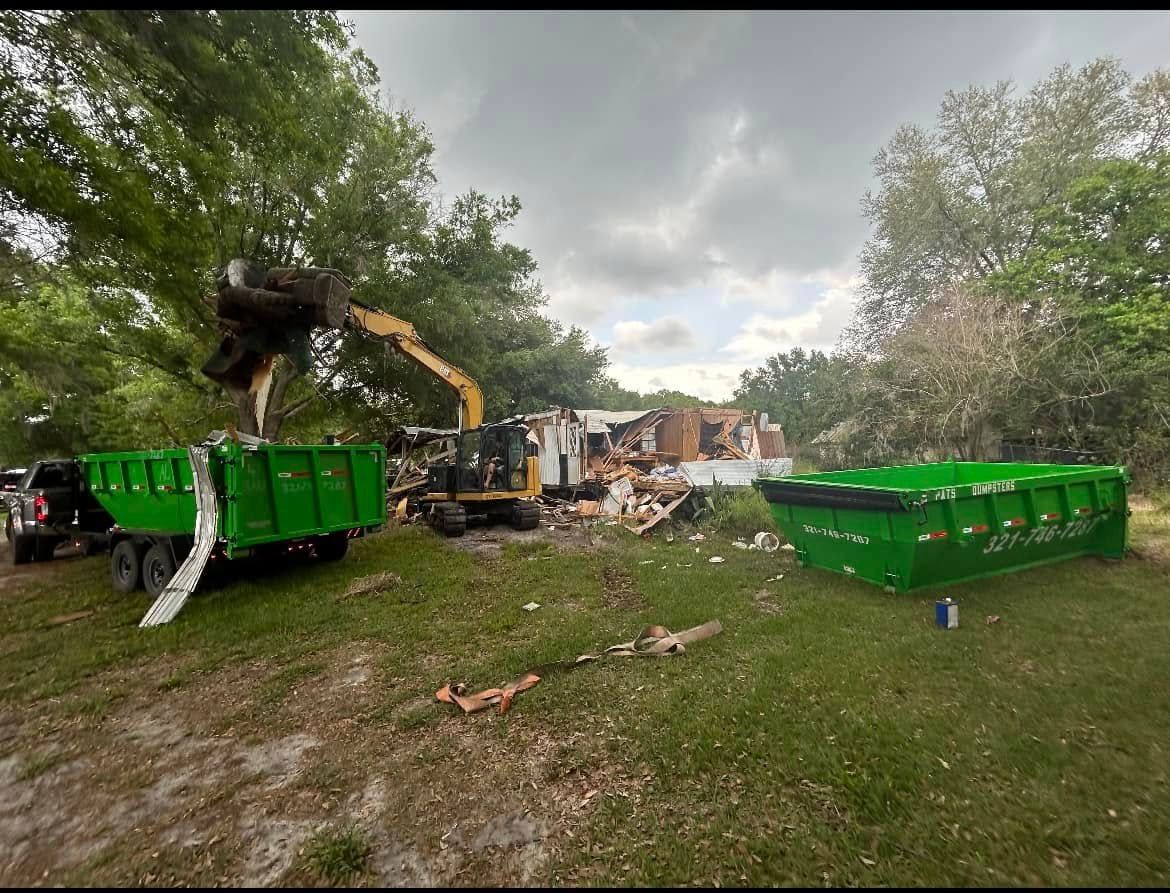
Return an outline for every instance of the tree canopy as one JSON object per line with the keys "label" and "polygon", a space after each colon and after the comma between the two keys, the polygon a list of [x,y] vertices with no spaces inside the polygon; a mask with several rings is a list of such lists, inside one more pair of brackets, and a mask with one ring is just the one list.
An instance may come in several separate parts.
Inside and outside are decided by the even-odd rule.
{"label": "tree canopy", "polygon": [[898,330],[932,297],[964,281],[997,274],[1037,243],[1040,213],[1060,200],[1073,181],[1092,172],[1105,159],[1128,158],[1140,163],[1170,148],[1170,72],[1159,70],[1136,82],[1112,59],[1098,59],[1078,69],[1062,65],[1021,96],[1012,80],[945,93],[934,129],[902,125],[873,159],[877,188],[863,196],[862,208],[875,227],[859,258],[864,281],[850,338],[856,346],[871,348]]}
{"label": "tree canopy", "polygon": [[[603,381],[607,357],[577,329],[566,330],[541,314],[546,301],[530,252],[506,241],[505,232],[521,210],[516,196],[491,199],[473,190],[444,205],[431,164],[433,147],[427,128],[409,113],[391,110],[378,91],[378,72],[333,13],[310,11],[116,11],[0,12],[0,131],[0,320],[0,404],[18,423],[3,434],[0,449],[11,462],[39,453],[188,442],[233,420],[246,432],[255,425],[249,401],[235,405],[198,370],[219,339],[208,297],[216,269],[235,256],[249,257],[266,266],[317,265],[339,268],[354,281],[356,298],[410,320],[438,351],[481,381],[490,413],[500,415],[561,402],[583,403]],[[315,369],[300,377],[290,362],[278,362],[260,434],[310,439],[345,427],[378,437],[396,423],[453,424],[455,404],[443,388],[377,344],[324,331],[314,337]]]}

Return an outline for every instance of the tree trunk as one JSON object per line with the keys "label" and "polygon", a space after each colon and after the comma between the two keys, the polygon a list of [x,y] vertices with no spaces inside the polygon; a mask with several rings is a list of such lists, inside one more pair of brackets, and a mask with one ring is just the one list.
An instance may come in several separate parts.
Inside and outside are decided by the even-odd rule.
{"label": "tree trunk", "polygon": [[[237,392],[234,396],[237,409],[237,430],[242,433],[260,437],[272,441],[277,440],[285,418],[285,401],[289,387],[298,374],[294,365],[286,358],[281,355],[274,364],[266,392],[263,388],[255,392]],[[262,410],[262,424],[257,418],[257,409]]]}

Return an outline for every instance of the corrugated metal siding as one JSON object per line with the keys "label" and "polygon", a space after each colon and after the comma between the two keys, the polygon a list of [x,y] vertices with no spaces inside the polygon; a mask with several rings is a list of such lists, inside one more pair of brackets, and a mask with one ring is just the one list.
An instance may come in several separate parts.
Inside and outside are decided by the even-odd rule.
{"label": "corrugated metal siding", "polygon": [[793,460],[788,458],[765,460],[715,460],[699,462],[682,462],[678,468],[693,486],[710,486],[716,481],[725,486],[736,487],[749,486],[754,478],[784,476],[792,473]]}
{"label": "corrugated metal siding", "polygon": [[560,451],[557,424],[548,424],[543,426],[543,443],[540,449],[541,482],[543,486],[560,486]]}
{"label": "corrugated metal siding", "polygon": [[665,418],[656,428],[656,444],[658,452],[663,452],[679,456],[680,460],[687,458],[683,453],[682,441],[683,423],[683,416],[680,412]]}
{"label": "corrugated metal siding", "polygon": [[786,447],[783,432],[779,430],[775,431],[765,430],[756,432],[761,458],[768,459],[783,457],[786,451]]}

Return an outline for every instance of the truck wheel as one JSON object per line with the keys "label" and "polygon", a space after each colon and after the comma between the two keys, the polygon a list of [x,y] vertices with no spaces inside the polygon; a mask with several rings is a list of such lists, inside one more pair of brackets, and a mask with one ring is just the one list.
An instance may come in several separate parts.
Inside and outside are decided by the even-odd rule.
{"label": "truck wheel", "polygon": [[142,551],[140,547],[131,540],[123,540],[114,547],[110,560],[112,583],[114,589],[121,593],[131,593],[139,587],[141,579]]}
{"label": "truck wheel", "polygon": [[147,551],[142,563],[142,577],[144,586],[147,592],[151,597],[156,598],[166,587],[175,572],[175,567],[169,544],[159,543],[153,546]]}
{"label": "truck wheel", "polygon": [[349,542],[349,536],[343,531],[318,538],[314,543],[317,556],[322,560],[331,561],[341,560],[347,554]]}
{"label": "truck wheel", "polygon": [[27,563],[32,561],[34,553],[34,538],[29,536],[24,536],[14,535],[10,545],[10,560],[13,565],[18,565]]}
{"label": "truck wheel", "polygon": [[518,502],[513,504],[511,512],[511,526],[517,530],[531,530],[539,526],[541,517],[541,509],[539,505],[532,503]]}
{"label": "truck wheel", "polygon": [[14,538],[13,525],[11,514],[6,518],[5,529],[6,540],[11,544]]}
{"label": "truck wheel", "polygon": [[60,541],[54,537],[34,537],[35,549],[35,557],[38,562],[48,561],[52,560],[57,546]]}

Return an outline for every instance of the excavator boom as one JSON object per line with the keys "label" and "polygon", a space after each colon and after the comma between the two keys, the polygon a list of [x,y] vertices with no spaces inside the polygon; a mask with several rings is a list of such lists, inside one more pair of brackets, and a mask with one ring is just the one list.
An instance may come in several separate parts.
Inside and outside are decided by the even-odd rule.
{"label": "excavator boom", "polygon": [[469,375],[445,360],[424,342],[411,323],[384,312],[364,305],[351,299],[347,327],[385,340],[401,353],[422,368],[434,375],[454,390],[459,398],[459,428],[478,428],[483,421],[484,400],[481,388]]}

